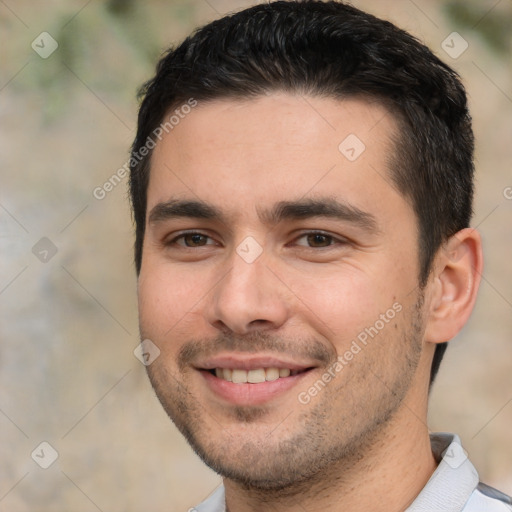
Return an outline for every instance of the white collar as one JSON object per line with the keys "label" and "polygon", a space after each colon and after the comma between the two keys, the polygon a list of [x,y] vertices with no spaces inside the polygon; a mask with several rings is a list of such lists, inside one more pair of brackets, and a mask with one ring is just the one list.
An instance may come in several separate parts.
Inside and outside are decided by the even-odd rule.
{"label": "white collar", "polygon": [[438,466],[425,486],[411,505],[407,508],[405,512],[460,512],[478,484],[479,478],[477,471],[469,460],[461,445],[460,439],[457,435],[446,433],[435,433],[430,435],[432,450],[435,458],[440,461]]}

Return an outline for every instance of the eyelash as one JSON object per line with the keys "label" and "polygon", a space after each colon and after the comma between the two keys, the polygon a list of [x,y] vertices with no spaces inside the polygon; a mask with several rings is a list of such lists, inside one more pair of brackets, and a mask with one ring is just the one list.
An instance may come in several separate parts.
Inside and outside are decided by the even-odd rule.
{"label": "eyelash", "polygon": [[[308,231],[302,233],[294,239],[294,242],[306,237],[313,236],[319,236],[324,237],[329,240],[329,245],[317,247],[306,245],[299,245],[308,249],[326,249],[338,244],[346,245],[349,242],[345,239],[336,237],[322,231]],[[216,244],[207,244],[196,246],[190,246],[178,244],[178,240],[183,240],[187,237],[197,235],[212,240],[213,238],[201,232],[195,231],[181,233],[169,241],[164,244],[167,246],[177,245],[186,249],[193,249],[210,245],[218,245]]]}

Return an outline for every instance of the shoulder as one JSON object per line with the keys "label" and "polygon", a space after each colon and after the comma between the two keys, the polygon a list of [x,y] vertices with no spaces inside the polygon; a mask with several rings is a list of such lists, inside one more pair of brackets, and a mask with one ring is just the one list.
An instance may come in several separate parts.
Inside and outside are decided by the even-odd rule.
{"label": "shoulder", "polygon": [[457,435],[448,433],[431,433],[431,439],[432,453],[438,462],[438,466],[425,486],[406,512],[443,512],[447,511],[468,512],[512,512],[512,501],[508,496],[489,486],[479,482],[479,475],[463,448]]}
{"label": "shoulder", "polygon": [[480,512],[484,511],[493,512],[512,512],[512,499],[505,494],[483,483],[479,483],[471,495],[462,512]]}

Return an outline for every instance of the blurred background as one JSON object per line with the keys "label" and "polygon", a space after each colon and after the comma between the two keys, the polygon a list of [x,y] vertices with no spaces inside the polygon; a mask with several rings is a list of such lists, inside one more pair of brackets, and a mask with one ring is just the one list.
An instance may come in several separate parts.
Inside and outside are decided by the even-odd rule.
{"label": "blurred background", "polygon": [[[94,194],[128,159],[128,149],[135,134],[138,86],[152,75],[160,52],[184,38],[194,27],[257,2],[238,0],[54,0],[48,1],[0,0],[0,168],[0,511],[106,511],[184,511],[203,500],[220,482],[220,478],[207,469],[188,447],[160,407],[148,383],[143,366],[133,354],[138,342],[135,275],[132,260],[132,228],[125,177],[99,200]],[[511,0],[438,1],[434,0],[353,0],[355,6],[391,20],[420,38],[462,75],[470,97],[477,143],[477,191],[474,221],[484,238],[486,263],[479,299],[473,317],[460,335],[450,345],[431,397],[430,429],[457,432],[484,481],[512,495],[512,137]]]}

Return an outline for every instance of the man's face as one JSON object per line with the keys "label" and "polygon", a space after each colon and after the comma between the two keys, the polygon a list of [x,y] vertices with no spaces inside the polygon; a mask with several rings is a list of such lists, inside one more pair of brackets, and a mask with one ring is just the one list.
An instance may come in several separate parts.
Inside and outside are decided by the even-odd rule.
{"label": "man's face", "polygon": [[388,165],[393,150],[390,138],[396,129],[393,119],[382,106],[360,100],[339,100],[276,94],[249,100],[218,100],[197,105],[154,149],[147,198],[147,220],[139,285],[141,339],[150,339],[162,353],[147,369],[159,399],[174,422],[208,464],[227,478],[261,488],[280,488],[309,478],[329,465],[348,458],[370,443],[386,425],[402,422],[403,403],[426,384],[418,384],[418,366],[426,368],[422,354],[423,330],[421,295],[418,286],[417,224],[412,208],[391,183]]}

